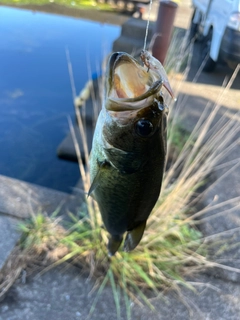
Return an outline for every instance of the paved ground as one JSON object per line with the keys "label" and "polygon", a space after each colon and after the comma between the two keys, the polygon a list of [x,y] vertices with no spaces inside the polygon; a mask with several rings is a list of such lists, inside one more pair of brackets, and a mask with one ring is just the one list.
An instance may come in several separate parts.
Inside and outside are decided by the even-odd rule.
{"label": "paved ground", "polygon": [[[96,295],[96,291],[91,293],[94,283],[85,277],[79,274],[79,270],[72,268],[65,271],[61,268],[47,273],[40,277],[33,279],[29,279],[27,283],[21,283],[21,280],[12,288],[7,297],[0,305],[0,320],[53,320],[86,319],[89,313],[92,304]],[[240,285],[205,276],[201,276],[193,280],[197,282],[196,289],[196,293],[182,289],[181,298],[185,300],[185,306],[179,298],[172,294],[166,294],[163,299],[156,299],[152,301],[157,311],[152,312],[146,307],[140,307],[133,303],[131,307],[133,320],[167,320],[171,319],[176,320],[185,320],[189,319],[198,320],[238,320],[240,313]],[[113,297],[111,289],[107,288],[103,292],[96,306],[96,311],[87,319],[96,320],[117,320]],[[124,303],[122,303],[122,320],[127,320]]]}
{"label": "paved ground", "polygon": [[[82,275],[78,269],[72,268],[67,270],[62,267],[47,273],[40,277],[30,278],[24,283],[24,274],[10,291],[5,300],[0,303],[0,320],[14,320],[29,319],[33,320],[48,319],[85,319],[93,302],[96,292],[90,293],[94,285],[93,281],[87,279],[86,275]],[[164,300],[160,299],[152,300],[156,308],[155,314],[148,309],[132,304],[132,320],[139,320],[151,319],[156,320],[166,320],[170,319],[183,320],[191,319],[198,320],[236,320],[240,319],[240,273],[215,269],[210,272],[189,280],[195,281],[196,293],[184,289],[182,293],[187,303],[183,304],[177,297],[169,293],[164,296]],[[179,89],[179,103],[181,103],[182,113],[186,115],[186,127],[191,128],[197,120],[209,100],[213,104],[221,91],[221,84],[226,74],[230,75],[232,71],[225,66],[219,66],[214,74],[208,75],[202,73],[196,84],[192,82],[197,69],[197,64],[194,60],[188,79]],[[230,241],[233,245],[219,255],[217,262],[223,262],[231,267],[238,267],[240,256],[239,246],[240,242],[240,213],[238,200],[238,206],[230,211],[232,205],[227,205],[225,214],[220,215],[206,221],[202,226],[203,233],[210,236],[219,232],[235,229],[235,232],[229,231],[225,236],[226,241]],[[240,167],[234,167],[235,162],[225,169],[233,169],[221,179],[224,172],[222,169],[214,173],[215,178],[219,179],[209,191],[205,194],[204,203],[209,204],[214,200],[218,202],[240,196]],[[117,319],[114,305],[113,296],[110,288],[105,288],[96,307],[96,311],[89,319],[100,319],[113,320]],[[239,111],[240,101],[240,76],[238,75],[233,86],[223,100],[223,107],[220,112],[228,111],[227,117],[231,117],[233,112]],[[189,6],[189,1],[183,1],[177,17],[178,27],[184,28],[191,15],[191,10]],[[240,150],[239,146],[227,154],[225,161],[231,161],[235,159],[240,159]],[[11,235],[13,231],[6,223],[6,229],[11,230],[8,235],[0,234],[0,241]],[[122,303],[122,319],[127,319],[124,309],[124,303]],[[196,53],[201,49],[197,44],[195,48]],[[176,87],[179,79],[173,79]],[[13,243],[18,239],[12,236]],[[235,132],[239,137],[240,133]]]}

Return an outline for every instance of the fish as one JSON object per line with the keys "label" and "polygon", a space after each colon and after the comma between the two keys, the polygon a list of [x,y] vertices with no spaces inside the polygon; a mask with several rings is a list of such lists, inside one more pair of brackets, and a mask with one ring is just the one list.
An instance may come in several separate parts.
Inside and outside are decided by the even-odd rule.
{"label": "fish", "polygon": [[164,102],[162,90],[164,83],[161,74],[143,66],[132,56],[124,52],[113,52],[110,57],[107,66],[102,107],[95,128],[90,156],[90,177],[91,185],[88,195],[92,196],[98,204],[104,226],[109,234],[108,251],[109,257],[113,257],[122,244],[123,238],[126,232],[123,250],[129,252],[136,248],[142,238],[146,225],[147,220],[154,206],[159,198],[165,165],[166,151],[167,117],[168,109]]}

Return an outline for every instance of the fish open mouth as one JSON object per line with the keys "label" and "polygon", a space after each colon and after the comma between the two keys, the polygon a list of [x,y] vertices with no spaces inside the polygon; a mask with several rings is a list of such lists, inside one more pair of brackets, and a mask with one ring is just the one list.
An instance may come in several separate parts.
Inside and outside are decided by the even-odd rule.
{"label": "fish open mouth", "polygon": [[[143,67],[132,57],[126,53],[120,52],[115,52],[110,58],[108,66],[107,79],[106,83],[107,87],[106,93],[108,102],[105,107],[110,110],[119,111],[137,109],[141,108],[147,104],[149,104],[154,99],[154,95],[160,90],[162,83],[161,79],[156,79],[156,75],[149,72]],[[152,100],[149,103],[148,100]]]}

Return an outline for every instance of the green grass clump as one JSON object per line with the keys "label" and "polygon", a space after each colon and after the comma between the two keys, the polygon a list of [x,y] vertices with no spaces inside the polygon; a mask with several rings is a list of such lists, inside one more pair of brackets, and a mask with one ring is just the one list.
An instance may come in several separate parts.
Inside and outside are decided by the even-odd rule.
{"label": "green grass clump", "polygon": [[20,241],[20,245],[22,249],[35,248],[39,252],[43,251],[47,251],[51,248],[54,248],[58,246],[61,239],[66,233],[66,231],[59,223],[59,219],[55,219],[56,213],[53,213],[51,217],[50,217],[40,212],[23,222],[18,224],[18,228],[22,235]]}

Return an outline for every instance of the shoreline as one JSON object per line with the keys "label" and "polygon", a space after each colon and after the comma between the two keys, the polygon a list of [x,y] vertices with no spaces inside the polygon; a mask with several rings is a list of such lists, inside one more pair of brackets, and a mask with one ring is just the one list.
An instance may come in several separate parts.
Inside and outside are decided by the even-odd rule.
{"label": "shoreline", "polygon": [[73,8],[58,4],[52,3],[41,5],[30,5],[32,4],[22,5],[4,4],[0,3],[0,7],[6,7],[18,9],[23,10],[29,10],[35,12],[54,14],[64,16],[68,16],[74,18],[80,18],[97,22],[110,24],[117,25],[121,25],[130,18],[130,16],[122,14],[115,12],[111,12],[103,11],[88,9],[83,9]]}

